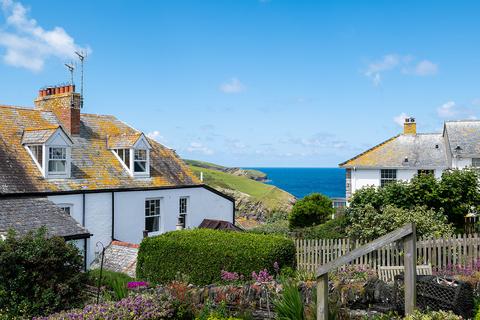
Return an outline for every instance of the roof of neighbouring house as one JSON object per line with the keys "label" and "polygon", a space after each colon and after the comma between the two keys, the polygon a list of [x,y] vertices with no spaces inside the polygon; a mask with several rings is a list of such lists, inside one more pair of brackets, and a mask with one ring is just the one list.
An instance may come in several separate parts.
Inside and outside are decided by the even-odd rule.
{"label": "roof of neighbouring house", "polygon": [[421,168],[425,169],[444,168],[448,166],[446,154],[446,147],[442,134],[431,133],[433,134],[403,134],[395,136],[340,164],[339,166],[346,168],[402,168],[406,169],[411,168]]}
{"label": "roof of neighbouring house", "polygon": [[480,155],[480,120],[461,120],[459,121],[449,121],[445,122],[444,129],[444,134],[446,133],[447,136],[451,154],[467,157],[472,157]]}
{"label": "roof of neighbouring house", "polygon": [[[112,241],[110,245],[105,249],[104,262],[103,268],[111,271],[125,273],[131,277],[135,278],[136,274],[136,269],[137,257],[139,248],[138,244],[129,243],[120,241]],[[100,268],[101,260],[98,258],[91,264],[91,269]]]}
{"label": "roof of neighbouring house", "polygon": [[126,137],[126,143],[130,145],[141,133],[113,116],[107,115],[81,114],[80,134],[71,136],[73,143],[71,157],[72,161],[71,179],[45,179],[29,154],[22,144],[22,140],[38,143],[46,141],[54,128],[58,128],[60,124],[53,112],[35,109],[7,106],[0,106],[0,174],[0,194],[37,193],[50,192],[144,188],[187,186],[201,185],[199,181],[172,149],[165,147],[152,139],[146,138],[151,147],[150,154],[150,178],[135,178],[130,176],[119,161],[107,146],[108,138],[114,142]]}
{"label": "roof of neighbouring house", "polygon": [[47,234],[51,236],[60,236],[69,239],[80,239],[90,237],[90,233],[69,215],[52,202],[44,197],[21,197],[17,198],[4,198],[0,199],[0,234],[5,234],[11,229],[15,230],[18,235],[23,235],[33,230],[43,227],[47,227]]}
{"label": "roof of neighbouring house", "polygon": [[243,231],[243,230],[232,223],[227,221],[220,220],[204,219],[200,225],[199,224],[199,228],[206,228],[218,230],[226,230],[239,231]]}

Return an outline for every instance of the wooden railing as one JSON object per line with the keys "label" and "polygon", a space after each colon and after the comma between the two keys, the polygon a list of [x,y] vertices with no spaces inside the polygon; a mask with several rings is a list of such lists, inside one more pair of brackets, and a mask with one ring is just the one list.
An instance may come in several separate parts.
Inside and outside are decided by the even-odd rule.
{"label": "wooden railing", "polygon": [[[480,236],[477,234],[460,234],[450,237],[437,238],[425,237],[417,239],[417,264],[431,264],[435,272],[453,266],[468,267],[480,262]],[[347,239],[295,239],[297,265],[298,269],[311,272],[315,272],[320,266],[338,258],[365,244],[365,242],[355,241]],[[403,249],[394,243],[391,243],[379,249],[354,260],[350,264],[355,265],[368,266],[376,271],[378,266],[403,266]]]}
{"label": "wooden railing", "polygon": [[316,274],[317,280],[317,320],[328,320],[328,272],[332,271],[343,265],[347,264],[357,259],[381,248],[397,241],[402,240],[404,244],[404,259],[405,273],[404,277],[405,293],[405,314],[409,314],[414,311],[416,303],[416,247],[416,235],[415,224],[406,224],[405,226],[364,245],[357,248],[344,255],[338,257],[334,260],[327,263],[319,267]]}

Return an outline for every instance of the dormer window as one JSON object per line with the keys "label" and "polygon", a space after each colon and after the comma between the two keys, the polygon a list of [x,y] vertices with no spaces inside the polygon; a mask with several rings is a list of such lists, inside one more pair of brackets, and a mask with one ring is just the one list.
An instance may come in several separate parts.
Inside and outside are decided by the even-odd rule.
{"label": "dormer window", "polygon": [[57,127],[26,129],[24,131],[22,139],[22,143],[32,158],[37,167],[45,178],[53,178],[57,179],[62,178],[69,178],[71,165],[70,160],[71,149],[73,142],[71,139],[59,125]]}
{"label": "dormer window", "polygon": [[140,149],[136,149],[135,151],[134,149],[134,172],[137,173],[145,173],[147,170],[147,150]]}
{"label": "dormer window", "polygon": [[67,149],[64,147],[49,147],[48,168],[48,172],[52,174],[63,174],[66,172],[67,162]]}
{"label": "dormer window", "polygon": [[138,133],[130,135],[125,134],[116,136],[108,137],[107,144],[108,148],[111,149],[130,176],[144,178],[150,176],[150,151],[151,147],[145,136],[141,133]]}

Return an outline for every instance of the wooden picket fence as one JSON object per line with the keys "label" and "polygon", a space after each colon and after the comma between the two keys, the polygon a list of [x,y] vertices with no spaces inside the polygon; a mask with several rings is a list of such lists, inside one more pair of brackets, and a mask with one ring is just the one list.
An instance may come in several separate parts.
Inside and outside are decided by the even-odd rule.
{"label": "wooden picket fence", "polygon": [[[452,266],[471,267],[475,264],[479,263],[478,267],[480,267],[480,238],[478,234],[460,234],[455,236],[442,238],[421,238],[417,239],[417,264],[431,264],[434,271],[449,268]],[[320,266],[338,258],[339,257],[364,244],[363,242],[346,239],[295,239],[297,264],[297,269],[311,272],[315,272]],[[349,264],[367,266],[376,270],[378,266],[403,266],[403,249],[401,243],[392,243],[388,245],[356,259]]]}

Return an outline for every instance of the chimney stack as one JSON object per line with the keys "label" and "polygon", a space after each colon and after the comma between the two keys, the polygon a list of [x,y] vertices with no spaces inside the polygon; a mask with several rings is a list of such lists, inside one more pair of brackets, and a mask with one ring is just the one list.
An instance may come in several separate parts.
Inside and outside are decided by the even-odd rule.
{"label": "chimney stack", "polygon": [[407,117],[409,118],[405,118],[404,127],[404,132],[402,132],[406,135],[415,135],[416,133],[416,125],[415,118],[411,117]]}
{"label": "chimney stack", "polygon": [[81,95],[75,92],[75,85],[61,85],[63,86],[47,87],[39,90],[39,95],[34,101],[36,109],[53,112],[64,128],[70,135],[78,135],[80,132],[80,117]]}

